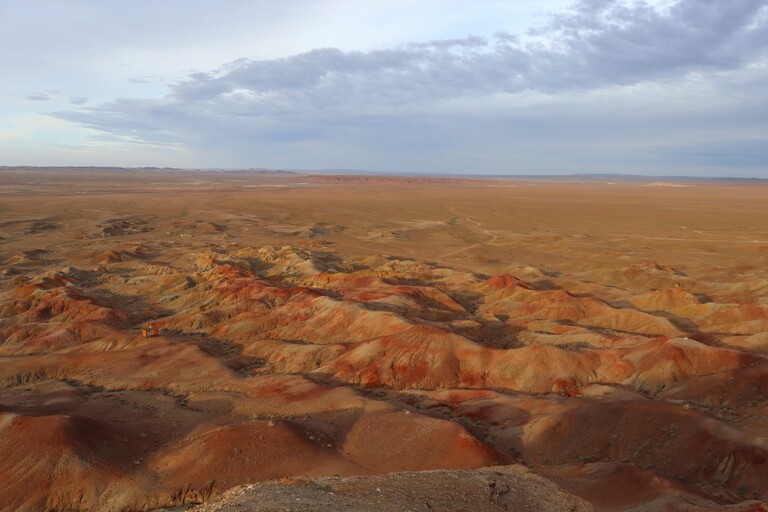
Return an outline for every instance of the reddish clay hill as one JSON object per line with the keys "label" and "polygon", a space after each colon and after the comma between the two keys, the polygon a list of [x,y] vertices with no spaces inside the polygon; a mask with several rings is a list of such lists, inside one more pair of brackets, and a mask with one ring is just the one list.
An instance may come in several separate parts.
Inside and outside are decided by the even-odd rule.
{"label": "reddish clay hill", "polygon": [[[768,494],[768,280],[763,264],[768,253],[746,230],[730,241],[755,264],[715,258],[711,244],[729,235],[714,215],[707,221],[720,231],[701,242],[696,258],[680,250],[695,234],[646,232],[636,236],[621,222],[637,213],[627,191],[616,218],[582,211],[590,201],[570,204],[571,187],[554,203],[550,191],[525,204],[529,190],[470,182],[423,190],[425,207],[407,186],[362,209],[357,193],[323,204],[302,187],[243,192],[239,174],[210,200],[207,187],[173,207],[165,190],[156,200],[140,199],[151,214],[115,215],[113,208],[135,209],[128,192],[96,198],[78,214],[42,215],[51,206],[6,194],[15,211],[0,227],[0,511],[133,511],[195,506],[262,502],[293,511],[293,503],[359,508],[378,501],[383,507],[446,510],[476,495],[479,510],[504,510],[524,505],[548,511],[547,496],[573,510],[628,511],[767,510]],[[768,201],[752,202],[737,227],[755,222]],[[481,207],[463,199],[470,187],[483,187]],[[661,225],[669,216],[643,206],[642,214]],[[685,190],[654,189],[651,193],[685,198]],[[561,203],[563,220],[543,215]],[[586,234],[597,225],[606,230],[597,240]],[[487,203],[508,216],[484,214]],[[338,186],[374,186],[343,179]]]}
{"label": "reddish clay hill", "polygon": [[[675,288],[632,294],[621,305],[506,275],[485,276],[412,261],[394,260],[350,270],[336,259],[304,249],[266,247],[187,255],[168,267],[156,262],[95,257],[99,270],[68,268],[6,279],[1,312],[3,392],[0,396],[0,473],[8,483],[0,489],[4,510],[133,510],[198,503],[237,484],[300,475],[360,475],[431,469],[466,469],[519,462],[607,510],[627,509],[646,502],[684,510],[687,503],[706,508],[768,496],[768,447],[762,434],[768,383],[768,358],[747,343],[768,319],[768,306],[703,303],[691,292]],[[724,325],[735,326],[742,337],[739,344],[711,335]],[[151,322],[161,335],[142,337],[138,328]],[[623,489],[617,496],[605,491],[600,482]]]}

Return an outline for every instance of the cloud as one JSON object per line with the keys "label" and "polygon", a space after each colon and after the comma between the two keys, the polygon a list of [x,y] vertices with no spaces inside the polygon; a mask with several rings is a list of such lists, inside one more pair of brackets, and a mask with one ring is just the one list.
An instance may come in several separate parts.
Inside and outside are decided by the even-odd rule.
{"label": "cloud", "polygon": [[72,104],[77,105],[81,105],[85,104],[88,100],[88,98],[83,96],[73,96],[69,97],[69,102]]}
{"label": "cloud", "polygon": [[[675,3],[665,12],[641,2],[631,7],[614,1],[598,0],[580,0],[569,13],[555,16],[539,33],[555,38],[562,50],[548,62],[562,69],[567,69],[577,83],[607,83],[626,84],[693,71],[710,72],[738,68],[764,55],[768,45],[768,7],[763,0],[742,0],[727,2],[711,0],[685,0]],[[568,59],[572,64],[563,63],[562,58]]]}
{"label": "cloud", "polygon": [[47,94],[43,93],[33,93],[26,96],[25,95],[25,99],[32,101],[49,101],[51,97]]}
{"label": "cloud", "polygon": [[[614,0],[581,0],[566,12],[551,16],[545,24],[520,37],[502,31],[488,38],[471,35],[466,38],[409,43],[371,51],[343,51],[333,48],[322,48],[280,59],[260,60],[238,59],[209,72],[194,72],[178,83],[171,84],[167,96],[154,99],[121,99],[85,108],[55,113],[57,117],[128,140],[162,144],[179,143],[200,147],[224,147],[250,140],[253,145],[331,140],[341,145],[341,138],[370,146],[394,140],[392,131],[407,132],[429,144],[423,127],[466,121],[481,132],[499,129],[498,116],[507,116],[511,136],[519,131],[519,105],[559,102],[577,106],[572,119],[592,116],[580,106],[591,104],[583,98],[617,89],[656,85],[660,100],[664,101],[665,91],[698,79],[716,87],[723,75],[764,65],[768,51],[768,8],[763,0],[680,0],[664,9],[640,1],[630,4]],[[453,142],[474,137],[458,128],[449,129]],[[610,112],[601,121],[610,121]]]}

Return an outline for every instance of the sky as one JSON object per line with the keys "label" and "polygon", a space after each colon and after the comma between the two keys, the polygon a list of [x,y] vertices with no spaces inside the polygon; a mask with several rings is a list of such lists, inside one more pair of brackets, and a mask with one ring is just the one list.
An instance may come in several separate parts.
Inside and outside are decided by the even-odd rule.
{"label": "sky", "polygon": [[621,173],[650,175],[768,177],[768,0],[296,0],[167,0],[152,2],[117,0],[0,0],[0,165],[308,169],[356,169],[392,173],[517,174]]}

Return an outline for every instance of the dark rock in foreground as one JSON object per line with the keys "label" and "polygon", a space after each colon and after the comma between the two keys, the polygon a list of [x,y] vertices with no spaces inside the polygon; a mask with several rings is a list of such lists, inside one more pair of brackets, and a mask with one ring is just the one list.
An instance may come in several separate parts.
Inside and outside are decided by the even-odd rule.
{"label": "dark rock in foreground", "polygon": [[577,512],[594,510],[590,504],[566,492],[550,481],[532,473],[523,466],[513,465],[463,471],[435,471],[391,473],[386,475],[362,477],[331,477],[286,479],[236,487],[213,500],[192,510],[192,512],[277,511],[291,512],[372,511],[458,511],[491,512],[504,511],[557,512],[568,511]]}

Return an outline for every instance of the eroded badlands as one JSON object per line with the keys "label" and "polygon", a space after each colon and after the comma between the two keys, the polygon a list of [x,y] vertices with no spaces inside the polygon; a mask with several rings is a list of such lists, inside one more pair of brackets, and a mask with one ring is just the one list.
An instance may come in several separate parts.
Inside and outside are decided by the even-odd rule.
{"label": "eroded badlands", "polygon": [[[600,510],[765,510],[768,486],[768,185],[693,182],[683,187],[648,187],[645,183],[367,178],[157,171],[3,170],[0,191],[0,510],[145,510],[201,503],[237,485],[298,476],[363,476],[398,471],[459,470],[519,464]],[[140,330],[152,323],[161,335],[143,338]]]}

